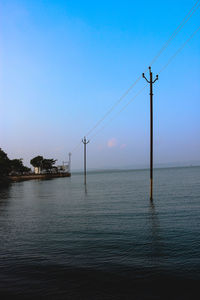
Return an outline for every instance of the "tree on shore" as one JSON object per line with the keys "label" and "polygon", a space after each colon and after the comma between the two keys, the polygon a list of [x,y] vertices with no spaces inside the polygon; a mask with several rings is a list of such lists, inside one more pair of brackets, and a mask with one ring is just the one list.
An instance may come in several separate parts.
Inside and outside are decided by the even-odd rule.
{"label": "tree on shore", "polygon": [[42,170],[42,163],[44,159],[43,156],[38,156],[34,157],[34,158],[30,160],[30,164],[34,167],[38,167],[39,169],[39,166]]}
{"label": "tree on shore", "polygon": [[10,161],[10,160],[5,152],[0,148],[0,177],[8,176],[11,170]]}
{"label": "tree on shore", "polygon": [[0,148],[0,178],[4,178],[9,176],[11,174],[16,174],[16,173],[21,175],[21,174],[30,172],[31,170],[31,169],[23,165],[23,163],[22,159],[16,159],[10,160],[5,152]]}
{"label": "tree on shore", "polygon": [[40,168],[40,170],[46,170],[47,172],[51,172],[52,169],[54,165],[57,160],[51,159],[46,159],[42,157],[44,156],[38,156],[34,157],[34,158],[30,160],[31,165],[35,168]]}
{"label": "tree on shore", "polygon": [[24,159],[12,159],[14,160],[10,160],[10,164],[11,172],[16,173],[23,174],[21,173],[26,173],[31,171],[31,169],[23,165],[23,161],[22,160]]}
{"label": "tree on shore", "polygon": [[42,163],[43,169],[44,169],[48,172],[50,172],[53,167],[54,163],[55,165],[56,160],[52,159],[44,159]]}

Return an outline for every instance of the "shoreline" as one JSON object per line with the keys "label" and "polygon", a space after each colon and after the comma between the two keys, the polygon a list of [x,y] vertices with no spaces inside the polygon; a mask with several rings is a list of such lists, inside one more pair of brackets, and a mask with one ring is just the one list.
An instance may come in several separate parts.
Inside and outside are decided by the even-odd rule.
{"label": "shoreline", "polygon": [[19,175],[11,176],[7,177],[9,178],[11,182],[17,182],[30,180],[39,179],[43,180],[55,178],[66,177],[71,177],[71,173],[70,173],[66,172],[68,173],[51,174],[39,174],[23,175]]}

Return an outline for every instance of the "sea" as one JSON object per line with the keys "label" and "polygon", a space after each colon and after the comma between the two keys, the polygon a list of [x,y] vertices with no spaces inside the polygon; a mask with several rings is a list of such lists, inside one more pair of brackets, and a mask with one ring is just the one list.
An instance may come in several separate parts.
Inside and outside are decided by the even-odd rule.
{"label": "sea", "polygon": [[137,299],[200,299],[199,289],[200,285],[200,167],[159,168],[154,170],[154,198],[152,203],[149,199],[149,170],[123,170],[88,172],[87,177],[87,183],[85,187],[82,173],[72,173],[71,178],[60,178],[48,180],[33,180],[15,183],[6,188],[0,189],[0,299]]}

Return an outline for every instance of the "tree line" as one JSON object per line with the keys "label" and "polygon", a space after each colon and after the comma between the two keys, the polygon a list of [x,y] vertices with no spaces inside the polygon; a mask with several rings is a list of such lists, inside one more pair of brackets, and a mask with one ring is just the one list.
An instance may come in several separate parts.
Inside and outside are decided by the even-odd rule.
{"label": "tree line", "polygon": [[23,165],[23,160],[22,158],[18,159],[9,159],[6,153],[0,148],[0,177],[7,176],[12,173],[17,173],[21,174],[26,173],[31,171],[31,169]]}
{"label": "tree line", "polygon": [[[7,154],[0,148],[0,178],[2,178],[11,175],[16,175],[14,174],[20,175],[27,174],[31,172],[31,168],[24,166],[22,158],[18,159],[9,159]],[[45,170],[49,173],[53,167],[54,163],[55,165],[56,160],[52,159],[46,159],[41,156],[37,156],[30,160],[30,162],[33,167],[37,167],[41,170]]]}

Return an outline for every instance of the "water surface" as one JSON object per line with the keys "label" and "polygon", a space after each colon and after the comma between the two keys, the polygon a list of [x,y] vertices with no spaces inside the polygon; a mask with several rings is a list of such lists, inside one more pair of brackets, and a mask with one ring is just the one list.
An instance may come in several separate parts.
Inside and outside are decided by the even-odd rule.
{"label": "water surface", "polygon": [[84,187],[82,174],[73,174],[71,178],[61,178],[43,181],[35,180],[12,184],[9,188],[0,190],[0,293],[5,299],[9,297],[29,298],[72,299],[193,299],[200,279],[200,167],[180,168],[159,169],[155,170],[154,200],[152,205],[149,200],[149,170],[93,172],[88,174],[86,191]]}

